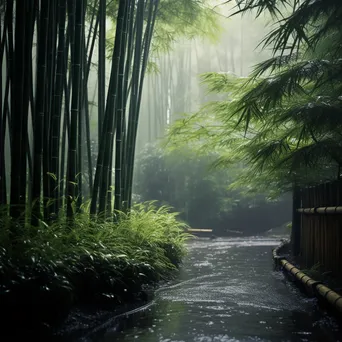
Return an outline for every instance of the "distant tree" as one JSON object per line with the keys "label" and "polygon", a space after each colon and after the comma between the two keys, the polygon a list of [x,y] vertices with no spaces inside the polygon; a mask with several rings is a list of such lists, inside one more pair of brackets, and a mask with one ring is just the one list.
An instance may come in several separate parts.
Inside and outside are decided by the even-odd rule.
{"label": "distant tree", "polygon": [[[200,228],[211,228],[221,234],[227,234],[228,230],[239,230],[245,233],[254,233],[263,231],[284,223],[289,220],[290,213],[287,201],[272,201],[266,192],[250,192],[247,186],[232,186],[243,166],[233,165],[228,169],[211,170],[212,163],[217,157],[214,152],[206,155],[196,155],[195,151],[185,148],[172,151],[164,150],[156,145],[152,145],[138,155],[134,186],[134,194],[137,201],[145,201],[156,200],[159,205],[171,205],[176,211],[181,213],[181,218],[193,227]],[[279,215],[270,219],[266,217],[277,204]],[[259,223],[254,223],[253,227],[244,219],[251,216]]]}

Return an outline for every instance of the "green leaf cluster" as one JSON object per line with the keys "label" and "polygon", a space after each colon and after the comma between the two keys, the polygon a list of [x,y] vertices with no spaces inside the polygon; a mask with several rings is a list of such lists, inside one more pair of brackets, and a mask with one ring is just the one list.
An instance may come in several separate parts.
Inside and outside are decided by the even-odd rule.
{"label": "green leaf cluster", "polygon": [[[235,164],[231,165],[229,169],[212,169],[212,165],[220,155],[213,151],[204,154],[196,154],[194,150],[188,147],[179,148],[171,151],[161,148],[155,145],[151,145],[139,154],[135,174],[135,186],[134,190],[137,200],[144,201],[154,199],[159,205],[168,204],[175,208],[180,214],[180,218],[188,223],[193,228],[211,228],[218,234],[226,234],[226,229],[234,225],[246,233],[250,229],[242,224],[243,218],[256,208],[267,211],[271,207],[270,195],[264,191],[256,193],[246,184],[237,186],[236,182],[243,169],[243,165]],[[258,226],[254,230],[265,228],[266,224],[262,227]],[[261,214],[258,221],[262,221]]]}
{"label": "green leaf cluster", "polygon": [[[44,223],[41,228],[25,224],[25,218],[15,220],[5,215],[0,215],[0,242],[0,277],[1,313],[5,316],[10,312],[22,312],[24,317],[32,317],[32,324],[45,323],[56,324],[57,315],[63,320],[71,308],[80,305],[94,305],[98,309],[103,305],[108,308],[122,303],[139,300],[139,295],[146,285],[154,285],[157,281],[171,279],[186,252],[185,241],[191,236],[185,232],[187,226],[176,219],[178,213],[171,213],[168,207],[157,208],[152,201],[134,206],[129,213],[117,212],[118,224],[109,220],[99,221],[89,218],[89,214],[77,214],[72,222],[62,214],[51,224]],[[13,239],[11,226],[15,224],[20,231]],[[7,208],[2,208],[1,211],[7,212]]]}
{"label": "green leaf cluster", "polygon": [[199,112],[178,121],[170,130],[171,141],[176,144],[190,142],[202,152],[216,149],[221,155],[215,165],[227,167],[233,162],[240,162],[246,166],[245,170],[240,176],[240,184],[248,182],[257,188],[272,188],[279,191],[287,191],[295,184],[310,184],[323,182],[340,176],[340,168],[342,160],[342,139],[341,135],[342,121],[342,59],[340,22],[342,18],[342,3],[338,1],[286,1],[288,15],[281,14],[279,1],[250,1],[238,1],[241,12],[253,9],[259,11],[269,10],[272,15],[280,17],[275,27],[264,40],[264,45],[273,49],[273,57],[257,65],[249,79],[243,79],[227,74],[211,73],[201,76],[210,91],[221,95],[219,99],[204,106]]}

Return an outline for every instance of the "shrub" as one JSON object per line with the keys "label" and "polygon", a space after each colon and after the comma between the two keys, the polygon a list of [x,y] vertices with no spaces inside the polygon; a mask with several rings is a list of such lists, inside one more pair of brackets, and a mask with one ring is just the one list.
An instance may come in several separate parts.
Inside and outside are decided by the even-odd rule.
{"label": "shrub", "polygon": [[108,220],[102,221],[90,219],[88,214],[78,214],[72,225],[63,215],[50,225],[44,224],[39,229],[23,223],[16,223],[20,229],[20,235],[14,240],[10,235],[9,225],[14,223],[4,216],[0,218],[3,227],[0,236],[2,244],[0,251],[0,299],[3,315],[29,326],[41,322],[55,325],[63,320],[73,305],[103,307],[108,308],[128,301],[140,299],[143,295],[143,287],[172,277],[186,251],[185,242],[189,235],[185,231],[185,225],[177,221],[175,213],[170,213],[169,207],[156,208],[152,202],[134,206],[128,214],[118,211],[116,223]]}

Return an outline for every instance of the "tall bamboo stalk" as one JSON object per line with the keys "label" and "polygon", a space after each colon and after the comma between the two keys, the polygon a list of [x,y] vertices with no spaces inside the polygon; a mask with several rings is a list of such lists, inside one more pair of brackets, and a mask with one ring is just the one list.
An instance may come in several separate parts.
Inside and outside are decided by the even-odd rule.
{"label": "tall bamboo stalk", "polygon": [[105,53],[106,31],[106,0],[99,0],[99,32],[98,47],[99,45],[98,52],[99,57],[98,60],[98,139],[100,139],[102,132],[102,127],[105,110],[105,71],[106,73],[105,64]]}
{"label": "tall bamboo stalk", "polygon": [[53,99],[55,82],[54,81],[56,69],[56,58],[57,30],[58,18],[57,14],[58,10],[58,4],[57,0],[50,1],[49,12],[48,34],[47,49],[48,53],[47,55],[46,72],[45,87],[44,118],[43,141],[43,187],[43,204],[44,220],[47,221],[50,219],[50,215],[53,210],[53,206],[49,206],[49,201],[52,197],[53,190],[56,185],[56,180],[54,176],[52,176],[51,169],[51,157],[52,153],[51,149],[52,145],[51,137],[52,139],[53,111]]}
{"label": "tall bamboo stalk", "polygon": [[70,1],[71,5],[70,11],[71,21],[73,20],[72,15],[74,12],[74,46],[72,54],[72,62],[71,66],[72,80],[71,116],[70,119],[70,130],[68,148],[67,185],[67,217],[72,218],[74,213],[72,206],[76,198],[76,189],[77,159],[77,155],[76,151],[77,147],[78,125],[78,120],[80,113],[81,66],[82,60],[82,38],[83,36],[82,29],[84,21],[84,10],[85,0],[79,0],[75,2],[75,6],[72,6],[74,1]]}
{"label": "tall bamboo stalk", "polygon": [[[126,89],[123,87],[128,85],[127,80],[125,80],[125,63],[126,43],[128,32],[130,29],[129,24],[131,27],[133,22],[130,17],[131,13],[131,8],[135,5],[130,1],[128,1],[126,11],[127,13],[122,35],[123,35],[121,47],[119,68],[118,79],[118,87],[116,107],[115,116],[117,121],[116,124],[116,134],[115,163],[115,186],[114,184],[115,198],[114,207],[117,211],[122,209],[122,192],[123,188],[122,183],[123,153],[123,139],[125,132],[124,120],[125,114],[125,99]],[[128,50],[128,55],[130,52]]]}
{"label": "tall bamboo stalk", "polygon": [[[0,33],[2,32],[0,43],[0,106],[0,120],[1,124],[0,135],[0,205],[4,205],[7,204],[6,178],[5,151],[5,143],[7,120],[7,114],[5,110],[6,104],[9,99],[4,98],[3,90],[3,66],[7,66],[7,62],[5,65],[4,63],[5,49],[8,20],[7,8],[6,7],[4,19],[4,24],[2,28],[2,22],[0,22]],[[5,89],[5,93],[6,92],[8,80],[8,75],[4,74],[6,75]]]}
{"label": "tall bamboo stalk", "polygon": [[58,183],[61,177],[60,172],[60,139],[62,111],[63,97],[63,89],[64,73],[67,71],[64,65],[66,59],[65,54],[68,50],[65,45],[66,12],[66,0],[58,0],[58,40],[57,57],[56,64],[57,62],[55,80],[52,112],[51,135],[51,172],[55,177],[56,181],[51,183],[52,189],[52,197],[54,201],[53,205],[55,214],[58,214],[60,202],[59,199],[61,195],[60,194]]}
{"label": "tall bamboo stalk", "polygon": [[[124,201],[127,202],[128,208],[131,208],[132,196],[133,177],[134,165],[134,161],[137,133],[143,85],[147,64],[152,37],[159,3],[159,0],[151,0],[146,2],[149,3],[148,17],[144,34],[144,39],[142,42],[141,37],[137,36],[136,42],[136,46],[132,80],[132,89],[129,119],[127,138],[128,143],[127,144],[128,153],[127,153],[125,178],[125,194]],[[142,56],[142,63],[141,68],[138,60],[139,56]],[[137,27],[141,28],[138,24]]]}
{"label": "tall bamboo stalk", "polygon": [[[10,199],[11,207],[10,213],[13,218],[17,218],[25,211],[26,199],[26,168],[27,164],[26,157],[27,155],[26,146],[29,94],[28,90],[29,82],[28,63],[30,51],[30,44],[33,38],[33,34],[30,20],[32,16],[33,1],[27,1],[23,2],[17,1],[15,14],[15,50],[13,64],[11,67],[12,80],[11,85],[11,136],[12,140],[11,153],[11,192]],[[11,7],[14,1],[9,0]],[[17,138],[22,136],[22,140]]]}
{"label": "tall bamboo stalk", "polygon": [[103,124],[103,128],[100,143],[100,149],[97,162],[97,166],[95,176],[93,193],[91,207],[91,213],[95,212],[98,192],[99,189],[99,204],[98,213],[104,213],[105,211],[108,187],[108,176],[110,165],[112,151],[111,146],[114,134],[114,112],[116,100],[116,95],[118,80],[118,74],[120,62],[121,45],[123,37],[124,23],[125,15],[128,11],[126,10],[127,6],[127,2],[123,0],[120,0],[119,5],[113,55],[112,60],[112,67],[106,105],[106,109]]}
{"label": "tall bamboo stalk", "polygon": [[38,221],[41,217],[41,190],[42,168],[43,137],[44,117],[45,90],[46,90],[45,84],[46,76],[47,52],[48,29],[47,29],[49,18],[49,10],[50,2],[45,2],[41,4],[40,19],[39,17],[40,25],[40,29],[38,33],[38,44],[37,67],[36,99],[35,112],[33,118],[33,173],[32,196],[33,202],[31,223],[36,226],[38,225]]}
{"label": "tall bamboo stalk", "polygon": [[[93,169],[91,153],[91,148],[90,125],[90,116],[88,98],[88,83],[92,59],[96,41],[100,20],[100,12],[96,10],[96,6],[99,2],[98,0],[94,0],[94,6],[92,20],[90,28],[84,55],[84,69],[83,92],[83,98],[82,102],[83,108],[85,112],[85,128],[86,144],[87,152],[88,174],[88,184],[89,192],[88,196],[90,197],[92,193],[93,189]],[[96,14],[95,26],[92,24]],[[105,78],[105,75],[102,76]]]}
{"label": "tall bamboo stalk", "polygon": [[[76,203],[77,207],[77,211],[80,212],[80,210],[83,198],[83,140],[84,120],[85,112],[84,105],[85,93],[88,90],[84,86],[87,82],[87,67],[86,44],[84,31],[84,27],[82,24],[81,39],[81,51],[80,78],[79,101],[78,125],[77,148],[77,198]],[[84,12],[83,17],[85,14],[86,5],[83,9]]]}

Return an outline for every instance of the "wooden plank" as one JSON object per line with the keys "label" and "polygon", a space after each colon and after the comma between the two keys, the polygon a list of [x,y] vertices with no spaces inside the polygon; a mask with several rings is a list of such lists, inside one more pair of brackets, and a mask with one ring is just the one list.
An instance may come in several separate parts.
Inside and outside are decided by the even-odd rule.
{"label": "wooden plank", "polygon": [[211,233],[212,231],[212,229],[201,229],[191,228],[187,230],[188,232],[193,233],[197,233],[195,232],[202,233]]}

